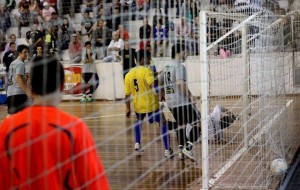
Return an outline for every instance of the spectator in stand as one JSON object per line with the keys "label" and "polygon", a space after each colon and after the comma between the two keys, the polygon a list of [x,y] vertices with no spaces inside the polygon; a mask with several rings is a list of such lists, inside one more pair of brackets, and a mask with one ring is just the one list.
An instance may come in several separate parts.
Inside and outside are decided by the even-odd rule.
{"label": "spectator in stand", "polygon": [[42,11],[42,15],[44,22],[49,21],[51,18],[51,14],[54,12],[56,12],[54,8],[50,6],[48,2],[44,2],[43,5],[44,7]]}
{"label": "spectator in stand", "polygon": [[50,7],[54,8],[56,12],[58,12],[57,5],[57,0],[46,0],[44,1],[48,3]]}
{"label": "spectator in stand", "polygon": [[190,47],[191,45],[190,55],[199,55],[199,45],[198,43],[200,34],[199,29],[200,28],[199,23],[199,17],[196,17],[194,22],[193,23],[191,33],[191,43]]}
{"label": "spectator in stand", "polygon": [[190,6],[192,18],[193,20],[197,17],[198,17],[200,9],[200,4],[199,6],[200,1],[193,0],[195,1],[191,2],[191,6]]}
{"label": "spectator in stand", "polygon": [[[223,59],[227,58],[231,56],[232,52],[231,48],[233,44],[232,45],[233,34],[231,34],[228,36],[223,40],[219,43],[219,53],[221,58]],[[220,31],[222,32],[221,33],[220,35],[222,36],[226,34],[229,30],[230,29],[224,29]]]}
{"label": "spectator in stand", "polygon": [[112,16],[112,23],[111,27],[112,31],[114,31],[118,30],[118,26],[121,24],[120,13],[118,8],[116,8],[115,7],[114,12]]}
{"label": "spectator in stand", "polygon": [[175,6],[176,10],[176,18],[180,18],[180,14],[181,2],[180,0],[176,0]]}
{"label": "spectator in stand", "polygon": [[93,12],[94,2],[94,0],[84,0],[85,9],[84,12]]}
{"label": "spectator in stand", "polygon": [[239,30],[238,30],[234,32],[232,37],[233,37],[231,41],[231,48],[232,54],[240,54],[242,49],[242,43],[241,45],[242,41],[241,43],[242,39],[241,41],[242,36],[242,32]]}
{"label": "spectator in stand", "polygon": [[[70,14],[68,15],[73,16],[74,16],[74,9],[71,9],[71,1],[69,0],[60,0],[60,3],[59,3],[61,7],[59,7],[60,10],[62,15]],[[75,5],[76,7],[76,4]]]}
{"label": "spectator in stand", "polygon": [[57,43],[58,37],[56,33],[55,32],[55,27],[50,27],[49,29],[48,27],[47,33],[45,37],[45,53],[46,51],[48,55],[54,55],[58,48],[57,47]]}
{"label": "spectator in stand", "polygon": [[0,29],[0,52],[5,50],[5,47],[7,42],[6,38],[6,34],[4,34]]}
{"label": "spectator in stand", "polygon": [[102,20],[106,20],[107,18],[106,17],[105,10],[103,6],[99,6],[97,10],[96,15],[97,20],[102,19]]}
{"label": "spectator in stand", "polygon": [[44,25],[45,28],[48,29],[52,27],[56,28],[55,29],[55,33],[59,33],[58,32],[61,27],[63,23],[62,19],[59,17],[58,16],[56,12],[52,12],[51,15],[51,16],[50,20],[47,20]]}
{"label": "spectator in stand", "polygon": [[16,48],[18,45],[16,42],[16,35],[15,34],[11,34],[9,38],[10,40],[9,44],[8,42],[5,47],[5,52],[7,52],[10,48],[10,42],[13,42],[16,44]]}
{"label": "spectator in stand", "polygon": [[15,10],[16,5],[16,1],[14,0],[6,0],[5,4],[8,11],[9,12],[11,12],[14,8]]}
{"label": "spectator in stand", "polygon": [[0,8],[0,16],[1,24],[0,26],[3,33],[6,34],[7,30],[11,25],[10,14],[8,10],[3,3],[2,5],[1,3]]}
{"label": "spectator in stand", "polygon": [[129,40],[129,34],[126,30],[122,24],[120,24],[118,28],[118,31],[120,35],[120,37],[123,41],[128,40]]}
{"label": "spectator in stand", "polygon": [[191,32],[191,36],[190,45],[191,49],[189,53],[189,54],[193,56],[194,55],[199,55],[199,47],[198,40],[199,42],[198,37],[197,35],[196,35],[194,31]]}
{"label": "spectator in stand", "polygon": [[154,28],[153,35],[154,40],[153,43],[153,54],[155,58],[157,56],[157,52],[159,52],[159,56],[161,57],[166,55],[166,51],[167,45],[168,34],[166,28],[161,25],[161,23],[158,23],[156,27]]}
{"label": "spectator in stand", "polygon": [[160,8],[156,8],[155,11],[155,13],[153,17],[153,28],[155,28],[159,22],[162,23],[163,23],[163,15]]}
{"label": "spectator in stand", "polygon": [[189,24],[192,20],[192,15],[191,6],[191,2],[186,0],[184,0],[182,3],[180,11],[180,15],[181,17],[185,17],[187,22],[189,22]]}
{"label": "spectator in stand", "polygon": [[25,0],[21,0],[18,5],[19,12],[24,9],[27,9],[28,10],[30,6],[30,1]]}
{"label": "spectator in stand", "polygon": [[111,9],[111,13],[113,13],[114,9],[118,9],[118,10],[120,14],[121,8],[120,0],[113,0],[112,6]]}
{"label": "spectator in stand", "polygon": [[135,4],[134,0],[122,0],[120,1],[121,7],[122,9],[123,7],[123,11],[129,11],[130,10],[131,12],[132,8],[136,5]]}
{"label": "spectator in stand", "polygon": [[42,15],[41,14],[42,6],[40,2],[41,1],[35,0],[33,1],[32,2],[32,3],[29,8],[30,12],[34,13],[32,14],[36,16]]}
{"label": "spectator in stand", "polygon": [[200,27],[199,22],[199,18],[197,15],[197,18],[196,16],[192,25],[191,31],[193,31],[196,36],[199,36],[200,34],[200,30],[199,32]]}
{"label": "spectator in stand", "polygon": [[[220,26],[219,28],[220,24],[216,21],[218,20],[214,18],[210,18],[209,20],[208,18],[207,31],[207,42],[210,43],[211,43],[218,39],[220,35],[220,29],[219,31]],[[196,20],[198,18],[197,16]]]}
{"label": "spectator in stand", "polygon": [[[158,7],[157,5],[156,7],[160,9],[163,9],[164,11],[164,15],[168,15],[168,10],[170,7],[174,7],[174,1],[169,2],[169,0],[160,0],[159,3]],[[170,2],[170,6],[169,4]]]}
{"label": "spectator in stand", "polygon": [[[58,16],[56,12],[52,12],[54,13],[51,13],[51,19],[44,24],[45,29],[49,30],[50,29],[51,29],[52,37],[53,38],[51,38],[53,42],[55,43],[51,45],[53,49],[54,47],[60,49],[60,43],[57,43],[58,38],[59,34],[59,30],[61,27],[63,22],[61,18],[59,17]],[[59,47],[57,46],[58,44],[59,46]],[[55,41],[53,41],[54,40],[55,38]]]}
{"label": "spectator in stand", "polygon": [[128,40],[127,40],[125,41],[124,42],[124,49],[123,49],[120,51],[118,56],[121,58],[123,66],[123,79],[125,79],[125,75],[128,73],[131,68],[135,67],[135,62],[137,57],[136,56],[136,50],[133,48],[131,48]]}
{"label": "spectator in stand", "polygon": [[98,10],[96,14],[98,15],[96,16],[97,20],[102,20],[104,21],[106,26],[110,29],[112,29],[112,20],[110,19],[111,17],[111,15],[106,15],[105,10],[103,7],[104,6],[100,6],[99,5]]}
{"label": "spectator in stand", "polygon": [[37,46],[36,51],[34,52],[36,52],[33,56],[31,60],[31,63],[37,62],[36,61],[41,59],[41,57],[42,59],[44,55],[43,48],[42,46]]}
{"label": "spectator in stand", "polygon": [[145,0],[135,0],[136,2],[136,7],[135,9],[137,10],[133,10],[139,12],[139,19],[141,20],[145,18],[147,13],[150,8],[150,4]]}
{"label": "spectator in stand", "polygon": [[96,48],[97,55],[97,59],[103,59],[105,56],[106,47],[109,45],[112,38],[112,34],[109,28],[105,26],[104,20],[99,20],[97,23],[96,27],[93,33],[93,39],[95,40],[95,44],[94,44]]}
{"label": "spectator in stand", "polygon": [[177,24],[175,29],[176,35],[176,36],[179,40],[183,40],[189,38],[191,34],[191,28],[190,24],[187,23],[185,17],[181,17],[180,23],[178,25]]}
{"label": "spectator in stand", "polygon": [[18,36],[20,39],[21,35],[21,27],[28,27],[30,23],[31,19],[31,15],[29,9],[26,9],[21,7],[19,10],[19,15],[15,14],[14,16],[16,21],[17,21],[18,25]]}
{"label": "spectator in stand", "polygon": [[140,40],[139,47],[141,49],[145,49],[145,47],[151,43],[151,39],[152,27],[148,24],[148,20],[146,17],[143,21],[143,26],[140,27],[139,31],[139,35],[141,42]]}
{"label": "spectator in stand", "polygon": [[184,43],[186,48],[188,49],[186,50],[191,50],[190,43],[191,28],[190,23],[189,25],[186,21],[186,19],[185,17],[181,17],[181,22],[177,25],[175,26],[175,30],[177,41],[178,42]]}
{"label": "spectator in stand", "polygon": [[82,42],[78,34],[72,34],[71,39],[71,41],[69,45],[69,54],[71,62],[72,63],[80,63],[82,59]]}
{"label": "spectator in stand", "polygon": [[71,35],[71,34],[76,33],[75,29],[74,29],[72,24],[69,22],[68,18],[64,17],[63,19],[63,23],[60,29],[60,38],[59,38],[61,41],[60,48],[61,50],[65,50],[68,49],[70,41]]}
{"label": "spectator in stand", "polygon": [[84,16],[81,22],[81,31],[85,31],[86,32],[82,35],[87,35],[89,39],[90,40],[91,40],[91,36],[93,31],[93,24],[94,26],[93,20],[90,16],[89,12],[87,11],[85,11],[84,14]]}
{"label": "spectator in stand", "polygon": [[29,57],[31,58],[35,52],[34,50],[35,50],[37,46],[43,46],[43,42],[44,34],[39,30],[38,29],[38,25],[34,23],[32,26],[32,29],[26,33],[26,41],[29,45]]}
{"label": "spectator in stand", "polygon": [[5,52],[4,56],[3,57],[3,64],[6,68],[6,73],[8,73],[10,65],[18,56],[18,54],[16,50],[16,46],[15,42],[10,42],[9,45],[9,50]]}
{"label": "spectator in stand", "polygon": [[114,62],[119,61],[117,56],[120,50],[123,49],[124,45],[124,41],[119,37],[119,33],[115,31],[114,33],[113,31],[113,39],[110,43],[108,47],[107,53],[109,55],[102,60],[105,62]]}

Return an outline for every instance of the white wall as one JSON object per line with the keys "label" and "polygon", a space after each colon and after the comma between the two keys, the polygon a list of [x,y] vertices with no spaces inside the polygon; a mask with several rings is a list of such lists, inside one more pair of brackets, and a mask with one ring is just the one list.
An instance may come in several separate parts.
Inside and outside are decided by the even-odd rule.
{"label": "white wall", "polygon": [[[252,53],[251,57],[250,76],[251,86],[250,86],[252,94],[258,94],[267,92],[272,93],[277,93],[272,90],[274,85],[282,85],[279,83],[285,83],[285,92],[292,95],[293,93],[300,94],[300,89],[294,86],[292,58],[292,53],[281,53],[277,52],[270,55],[260,55],[256,57]],[[210,84],[211,82],[210,95],[213,96],[242,95],[244,94],[243,89],[243,64],[241,58],[235,58],[219,59],[215,58],[210,60]],[[111,100],[124,98],[124,84],[123,80],[122,67],[121,63],[104,63],[101,61],[97,61],[96,64],[97,72],[100,79],[100,84],[98,88],[95,92],[95,99],[102,99]],[[188,85],[191,92],[194,96],[200,96],[201,92],[201,74],[199,57],[189,57],[185,64],[186,65]],[[275,82],[272,77],[281,73],[272,70],[272,65],[277,63],[281,64],[277,66],[282,66],[284,72],[285,80],[280,79]],[[168,62],[171,58],[152,58],[157,68],[157,71],[162,71],[164,64]],[[81,95],[64,95],[63,99],[79,99]],[[295,53],[296,63],[300,63],[300,52]],[[4,75],[4,70],[2,65],[0,65],[0,70]],[[75,66],[69,64],[64,64],[64,67]],[[284,54],[284,58],[283,63],[276,59],[283,59]],[[76,66],[81,66],[81,64],[77,64]],[[265,72],[261,72],[264,68]],[[267,57],[273,57],[271,59]]]}

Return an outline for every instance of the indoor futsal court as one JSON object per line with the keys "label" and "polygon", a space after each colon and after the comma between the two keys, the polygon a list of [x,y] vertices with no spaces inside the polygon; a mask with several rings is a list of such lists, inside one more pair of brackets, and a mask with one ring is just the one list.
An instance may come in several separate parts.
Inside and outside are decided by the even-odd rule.
{"label": "indoor futsal court", "polygon": [[[178,159],[177,155],[173,158],[168,159],[164,157],[164,151],[159,128],[156,124],[148,124],[147,119],[144,120],[142,134],[142,140],[144,152],[138,153],[134,151],[134,136],[132,128],[135,122],[135,117],[132,112],[130,119],[125,117],[125,103],[122,101],[96,101],[92,103],[83,104],[73,101],[63,101],[60,105],[61,109],[73,115],[80,117],[87,123],[96,143],[97,149],[100,155],[108,177],[111,189],[121,190],[126,189],[172,189],[176,190],[193,189],[201,189],[202,183],[201,178],[202,174],[201,167],[201,144],[197,144],[193,149],[195,157],[198,161],[196,162],[187,159],[183,161]],[[222,186],[215,185],[215,189],[226,189],[226,183],[230,184],[234,180],[229,176],[238,176],[240,172],[243,172],[241,179],[246,178],[250,185],[258,181],[257,175],[262,175],[263,171],[254,171],[255,166],[260,163],[260,158],[255,158],[256,148],[252,147],[253,151],[249,150],[246,157],[235,158],[236,163],[232,163],[231,167],[226,169],[218,176],[218,180],[222,182]],[[242,131],[237,133],[240,127],[239,121],[232,126],[224,131],[225,140],[224,144],[220,143],[210,143],[209,145],[212,152],[219,149],[223,149],[223,153],[210,158],[213,164],[211,170],[215,173],[222,171],[218,163],[223,161],[230,157],[239,146],[242,136]],[[287,98],[292,101],[286,109],[289,118],[289,125],[293,126],[289,137],[291,141],[299,141],[299,132],[298,124],[300,121],[299,115],[300,105],[300,100],[298,96]],[[171,132],[171,146],[176,151],[177,144],[175,132]],[[222,105],[229,107],[237,100],[232,99],[223,100]],[[1,105],[1,120],[6,117],[6,107]],[[275,179],[269,188],[270,189],[276,188],[279,179]],[[243,189],[262,189],[259,187],[247,186],[245,181]],[[242,160],[250,157],[258,160],[257,162],[253,161],[250,163]],[[238,114],[241,109],[237,105],[235,110],[231,110]],[[232,134],[240,136],[231,140]],[[245,165],[247,165],[247,172],[243,171]],[[296,143],[291,149],[297,149]],[[253,114],[256,108],[252,107]],[[168,118],[170,113],[166,112]],[[210,103],[214,105],[216,101]],[[221,148],[225,145],[227,148]],[[198,100],[198,107],[200,106]]]}
{"label": "indoor futsal court", "polygon": [[[0,179],[0,190],[21,189],[66,189],[92,187],[85,189],[141,190],[300,190],[300,0],[57,0],[11,0],[7,6],[1,4],[0,51],[0,122],[4,121],[0,127],[0,161],[7,164],[0,163]],[[161,118],[155,117],[156,112],[164,116],[167,122],[159,124],[150,122]],[[35,105],[46,105],[22,109],[29,99]],[[66,114],[54,109],[57,104]],[[36,150],[43,159],[39,159]],[[193,117],[198,118],[196,123]]]}

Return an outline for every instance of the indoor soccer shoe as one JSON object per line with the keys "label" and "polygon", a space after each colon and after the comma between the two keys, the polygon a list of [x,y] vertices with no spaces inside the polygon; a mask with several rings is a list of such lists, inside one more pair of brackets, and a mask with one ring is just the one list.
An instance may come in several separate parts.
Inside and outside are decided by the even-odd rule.
{"label": "indoor soccer shoe", "polygon": [[178,156],[179,160],[185,160],[185,157],[182,151],[183,151],[183,146],[181,145],[179,145],[179,151]]}
{"label": "indoor soccer shoe", "polygon": [[182,149],[178,154],[178,159],[181,160],[185,160],[185,157],[182,151]]}
{"label": "indoor soccer shoe", "polygon": [[193,157],[193,153],[190,151],[184,148],[182,151],[183,154],[190,159],[194,161],[195,161],[195,158]]}
{"label": "indoor soccer shoe", "polygon": [[82,100],[81,98],[80,103],[86,103],[88,100],[87,101],[86,97],[82,97]]}
{"label": "indoor soccer shoe", "polygon": [[134,147],[135,151],[139,152],[143,152],[142,147],[141,149],[141,144],[139,143],[135,143],[135,146]]}
{"label": "indoor soccer shoe", "polygon": [[87,98],[87,102],[92,102],[93,100],[94,99],[90,96],[88,97]]}
{"label": "indoor soccer shoe", "polygon": [[170,158],[174,157],[174,153],[172,149],[168,149],[170,150],[165,150],[165,157]]}

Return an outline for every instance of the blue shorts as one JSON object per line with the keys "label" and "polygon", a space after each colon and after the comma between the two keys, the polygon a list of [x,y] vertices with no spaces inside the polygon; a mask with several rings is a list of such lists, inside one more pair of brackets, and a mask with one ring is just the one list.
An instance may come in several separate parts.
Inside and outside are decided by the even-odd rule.
{"label": "blue shorts", "polygon": [[137,120],[139,121],[143,121],[144,117],[145,119],[146,114],[148,115],[148,119],[149,123],[153,123],[154,121],[159,123],[161,120],[161,114],[159,109],[153,112],[145,113],[136,113]]}

